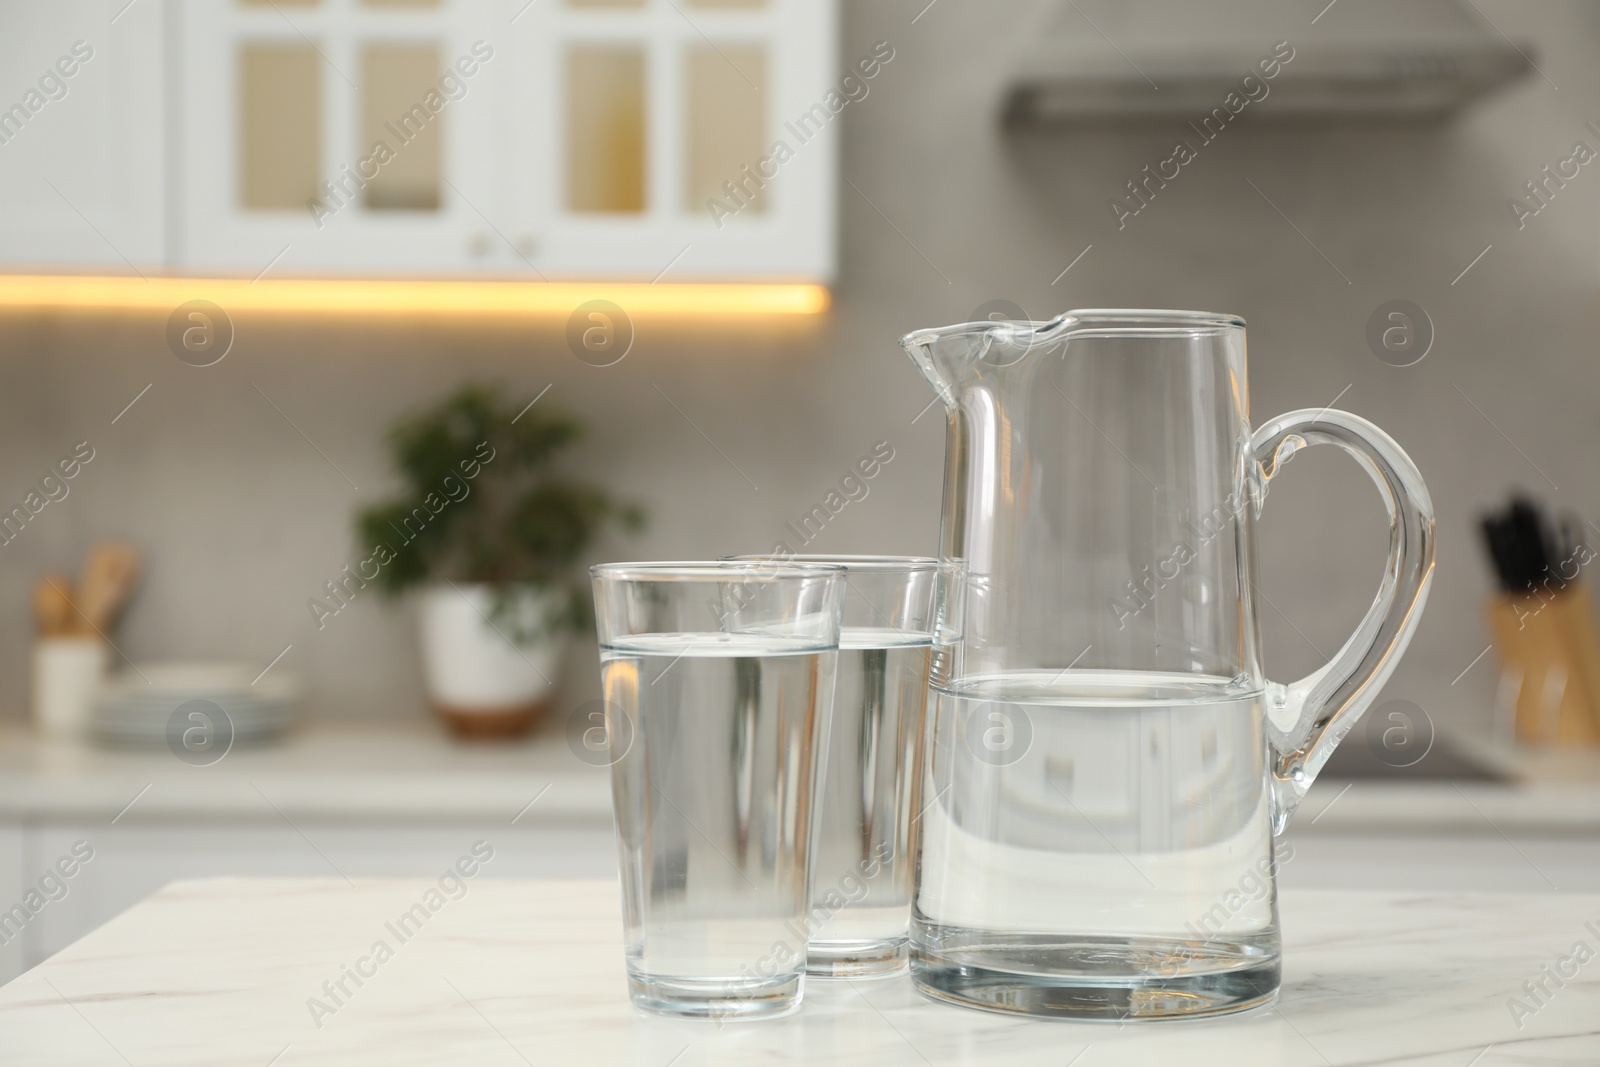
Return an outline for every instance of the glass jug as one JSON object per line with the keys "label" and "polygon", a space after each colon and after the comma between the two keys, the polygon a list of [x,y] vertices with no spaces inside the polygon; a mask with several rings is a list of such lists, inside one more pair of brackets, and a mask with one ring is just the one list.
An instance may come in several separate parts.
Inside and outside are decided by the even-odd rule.
{"label": "glass jug", "polygon": [[[1244,322],[1236,317],[1179,311],[1073,311],[1047,322],[984,322],[916,332],[901,341],[944,402],[949,417],[941,554],[965,573],[947,592],[935,645],[911,942],[912,978],[927,995],[971,1006],[1030,1015],[1106,1019],[1194,1016],[1239,1010],[1270,1001],[1281,982],[1273,845],[1321,766],[1390,676],[1419,619],[1433,569],[1433,509],[1417,468],[1389,436],[1366,420],[1333,409],[1293,411],[1251,431]],[[1297,683],[1278,685],[1263,676],[1252,529],[1270,480],[1298,448],[1337,444],[1368,469],[1391,517],[1390,552],[1376,600],[1332,662]]]}

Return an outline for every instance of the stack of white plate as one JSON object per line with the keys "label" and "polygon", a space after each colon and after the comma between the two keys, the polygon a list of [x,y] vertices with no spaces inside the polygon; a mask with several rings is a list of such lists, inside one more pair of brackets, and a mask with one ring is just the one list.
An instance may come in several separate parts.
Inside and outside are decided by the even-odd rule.
{"label": "stack of white plate", "polygon": [[90,733],[98,742],[117,747],[152,747],[169,745],[169,728],[178,732],[195,726],[214,732],[220,739],[231,736],[233,746],[274,739],[292,726],[297,694],[294,682],[286,673],[273,672],[257,679],[259,668],[227,663],[167,663],[143,665],[114,674],[101,689],[91,712]]}

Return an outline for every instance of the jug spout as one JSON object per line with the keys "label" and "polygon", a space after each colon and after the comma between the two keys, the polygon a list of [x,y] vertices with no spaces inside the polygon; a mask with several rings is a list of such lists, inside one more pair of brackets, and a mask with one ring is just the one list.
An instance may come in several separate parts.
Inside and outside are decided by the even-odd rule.
{"label": "jug spout", "polygon": [[902,337],[900,343],[943,403],[949,408],[956,405],[957,383],[963,379],[962,361],[955,356],[946,330],[929,329],[912,332]]}
{"label": "jug spout", "polygon": [[950,357],[945,330],[917,330],[901,338],[901,346],[936,393],[946,406],[955,406],[955,382],[960,381],[960,365]]}

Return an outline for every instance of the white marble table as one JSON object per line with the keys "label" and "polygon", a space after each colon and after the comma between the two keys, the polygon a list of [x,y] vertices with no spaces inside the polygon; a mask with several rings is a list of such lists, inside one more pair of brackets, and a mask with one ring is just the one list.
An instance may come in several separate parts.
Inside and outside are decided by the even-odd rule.
{"label": "white marble table", "polygon": [[[1600,952],[1600,897],[1589,895],[1421,895],[1306,892],[1285,894],[1286,985],[1275,1007],[1210,1021],[1125,1025],[1026,1021],[934,1004],[918,997],[904,978],[847,984],[812,982],[802,1012],[783,1020],[725,1025],[658,1020],[633,1013],[624,993],[616,887],[612,883],[479,880],[400,938],[387,925],[427,895],[426,881],[214,880],[175,883],[0,990],[0,1062],[10,1067],[128,1064],[132,1067],[281,1067],[428,1064],[678,1067],[799,1063],[881,1067],[974,1064],[1104,1067],[1115,1065],[1437,1065],[1447,1067],[1600,1063],[1600,955],[1588,960],[1537,1006],[1521,989],[1545,964],[1555,970],[1580,941]],[[323,988],[357,965],[368,974],[335,1001]],[[1513,996],[1538,1009],[1518,1023],[1507,1004]],[[392,957],[361,963],[379,939],[391,946]],[[313,1020],[311,997],[333,1009]]]}

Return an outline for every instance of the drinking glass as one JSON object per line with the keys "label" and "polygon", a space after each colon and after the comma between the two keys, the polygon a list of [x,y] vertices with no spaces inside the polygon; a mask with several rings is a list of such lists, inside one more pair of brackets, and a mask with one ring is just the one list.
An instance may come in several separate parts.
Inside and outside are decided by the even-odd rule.
{"label": "drinking glass", "polygon": [[680,1017],[751,1018],[783,1014],[799,1006],[805,962],[803,939],[795,945],[807,913],[813,797],[834,689],[844,568],[816,564],[696,562],[612,564],[593,567],[605,716],[623,891],[626,961],[632,1002],[643,1010]]}
{"label": "drinking glass", "polygon": [[846,555],[803,555],[784,557],[799,562],[841,565],[847,569],[837,679],[826,767],[818,791],[811,905],[808,917],[807,973],[814,976],[857,977],[892,974],[906,967],[916,819],[921,791],[920,769],[939,562],[931,558]]}

